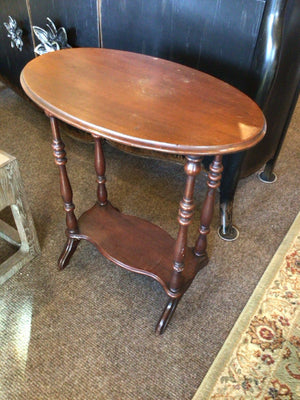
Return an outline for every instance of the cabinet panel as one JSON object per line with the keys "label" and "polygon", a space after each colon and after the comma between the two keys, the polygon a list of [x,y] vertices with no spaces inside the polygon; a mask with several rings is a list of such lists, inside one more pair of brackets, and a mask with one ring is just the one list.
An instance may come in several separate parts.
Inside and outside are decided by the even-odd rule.
{"label": "cabinet panel", "polygon": [[[62,26],[67,30],[68,42],[72,47],[99,47],[99,34],[98,13],[97,0],[51,0],[53,1],[45,0],[29,0],[30,7],[31,11],[32,23],[42,28],[45,28],[47,23],[46,18],[49,17],[55,24],[57,28]],[[35,44],[39,44],[38,39]]]}
{"label": "cabinet panel", "polygon": [[102,0],[102,28],[103,46],[109,48],[116,48],[138,52],[174,60],[211,73],[216,76],[232,81],[238,73],[249,68],[253,54],[265,5],[265,0],[155,0],[151,1],[145,0]]}
{"label": "cabinet panel", "polygon": [[[0,8],[0,75],[14,85],[20,86],[19,81],[19,77],[22,69],[28,61],[34,57],[32,37],[28,14],[25,0],[0,0],[1,7]],[[19,27],[23,32],[22,41],[23,39],[23,47],[21,52],[16,47],[12,48],[10,38],[7,37],[7,31],[3,23],[8,21],[8,17],[9,15],[16,20]]]}

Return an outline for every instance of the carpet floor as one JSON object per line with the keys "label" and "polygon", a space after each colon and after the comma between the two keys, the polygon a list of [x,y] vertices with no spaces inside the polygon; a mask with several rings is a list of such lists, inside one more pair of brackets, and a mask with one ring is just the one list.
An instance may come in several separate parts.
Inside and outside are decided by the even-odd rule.
{"label": "carpet floor", "polygon": [[[253,175],[240,181],[235,200],[234,221],[241,231],[237,242],[228,243],[220,240],[216,232],[218,224],[218,203],[212,224],[209,245],[210,262],[198,275],[179,305],[164,335],[155,337],[154,328],[166,301],[166,297],[160,285],[149,278],[128,272],[114,265],[103,257],[88,243],[81,243],[70,264],[64,271],[58,272],[56,262],[65,240],[65,217],[59,192],[58,171],[52,156],[49,121],[33,104],[18,96],[6,87],[0,87],[0,148],[17,158],[43,253],[27,265],[0,287],[0,399],[29,400],[43,399],[76,400],[99,399],[188,400],[192,398],[235,322],[248,300],[299,210],[300,146],[299,124],[300,108],[295,112],[276,167],[278,179],[274,185],[263,184]],[[110,201],[123,212],[145,218],[167,230],[174,237],[178,231],[176,218],[185,178],[182,166],[174,163],[137,157],[105,144],[107,167],[107,187]],[[68,160],[67,166],[74,191],[74,202],[78,216],[94,203],[96,186],[93,165],[93,146],[76,141],[64,134]],[[201,174],[197,182],[198,189],[195,198],[197,209],[190,230],[191,245],[195,241],[199,220],[199,210],[204,197],[205,175]],[[13,250],[2,243],[0,247],[1,258]],[[0,218],[10,220],[9,213],[5,209]]]}

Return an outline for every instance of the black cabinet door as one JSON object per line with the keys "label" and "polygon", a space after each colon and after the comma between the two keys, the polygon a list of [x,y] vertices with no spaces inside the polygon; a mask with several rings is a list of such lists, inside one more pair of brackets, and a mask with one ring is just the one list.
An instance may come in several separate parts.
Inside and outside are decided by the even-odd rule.
{"label": "black cabinet door", "polygon": [[[3,78],[15,86],[20,86],[19,81],[19,77],[22,69],[28,61],[34,57],[33,44],[31,33],[31,29],[25,0],[1,0],[0,3],[1,7],[0,8],[0,73]],[[15,47],[11,47],[11,42],[7,35],[7,31],[3,23],[9,20],[8,16],[10,16],[16,20],[19,28],[23,30],[23,47],[21,52]]]}
{"label": "black cabinet door", "polygon": [[[98,1],[96,0],[41,0],[29,0],[30,8],[31,12],[32,24],[45,29],[47,23],[46,18],[49,17],[55,24],[57,28],[62,26],[67,30],[68,42],[72,47],[98,47],[100,41],[99,36],[99,24]],[[40,43],[36,38],[36,44]]]}
{"label": "black cabinet door", "polygon": [[150,0],[132,0],[128,1],[120,0],[102,0],[102,35],[104,47],[134,51],[173,60],[207,72],[232,83],[238,86],[242,80],[244,71],[248,71],[253,55],[265,6],[265,0]]}

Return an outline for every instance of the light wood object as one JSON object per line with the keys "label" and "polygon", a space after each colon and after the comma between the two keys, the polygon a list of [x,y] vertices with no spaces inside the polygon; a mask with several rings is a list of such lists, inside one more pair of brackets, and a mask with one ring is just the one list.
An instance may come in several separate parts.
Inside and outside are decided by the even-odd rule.
{"label": "light wood object", "polygon": [[[192,282],[198,271],[207,264],[207,238],[214,208],[215,191],[219,187],[222,173],[222,155],[248,149],[260,141],[265,133],[265,119],[259,107],[249,98],[238,90],[223,82],[199,71],[168,61],[139,54],[105,49],[80,48],[61,51],[44,55],[28,63],[21,75],[21,83],[27,95],[43,109],[50,119],[53,138],[52,148],[60,174],[61,193],[66,213],[67,242],[59,259],[59,268],[63,269],[69,262],[80,240],[89,240],[107,258],[125,269],[152,277],[160,283],[168,296],[168,301],[156,328],[156,333],[163,333],[179,301]],[[177,238],[173,238],[158,226],[137,217],[122,214],[109,203],[105,183],[105,161],[101,143],[102,138],[139,148],[175,154],[185,154],[186,183],[178,215],[179,228]],[[67,158],[59,130],[58,119],[91,133],[95,140],[95,166],[97,181],[97,202],[78,219],[75,215],[72,190],[66,168]],[[188,227],[194,212],[193,195],[196,175],[201,171],[201,160],[203,155],[215,155],[208,176],[208,189],[202,212],[198,237],[193,248],[187,246]]]}
{"label": "light wood object", "polygon": [[17,230],[5,222],[0,219],[0,237],[18,248],[16,252],[6,260],[0,264],[0,284],[2,284],[25,265],[33,259],[36,255],[40,253],[40,248],[32,217],[24,189],[18,165],[17,159],[0,150],[0,211],[9,206],[13,215]]}

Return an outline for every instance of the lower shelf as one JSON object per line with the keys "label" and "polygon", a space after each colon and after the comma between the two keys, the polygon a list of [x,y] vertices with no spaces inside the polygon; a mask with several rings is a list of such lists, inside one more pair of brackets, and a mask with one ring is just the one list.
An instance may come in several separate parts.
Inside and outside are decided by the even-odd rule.
{"label": "lower shelf", "polygon": [[118,265],[128,270],[149,276],[155,279],[162,285],[168,296],[173,298],[180,297],[190,284],[199,270],[207,264],[208,260],[207,255],[200,257],[195,256],[191,248],[187,248],[185,263],[185,268],[183,272],[184,282],[183,290],[175,294],[169,290],[169,284],[173,268],[173,257],[175,241],[169,234],[159,227],[149,222],[137,217],[123,214],[118,211],[109,203],[104,206],[100,206],[97,202],[92,208],[84,213],[78,220],[79,228],[79,233],[70,235],[74,238],[87,240],[94,244],[97,248],[104,256]]}

